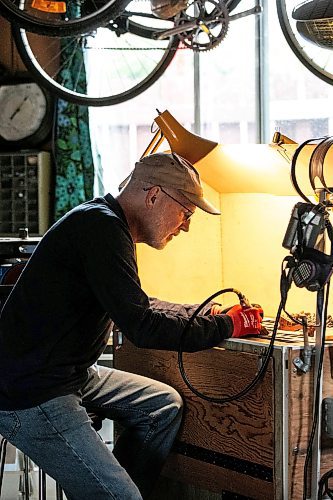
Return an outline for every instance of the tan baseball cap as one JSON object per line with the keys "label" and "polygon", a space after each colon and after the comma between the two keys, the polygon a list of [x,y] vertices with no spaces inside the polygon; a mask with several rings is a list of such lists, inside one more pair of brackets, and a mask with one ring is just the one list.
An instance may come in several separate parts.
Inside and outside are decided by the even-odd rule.
{"label": "tan baseball cap", "polygon": [[157,153],[144,157],[136,162],[134,170],[119,186],[119,190],[123,188],[131,178],[147,182],[152,184],[175,189],[182,193],[191,203],[208,213],[216,215],[220,215],[220,211],[215,208],[209,201],[204,198],[199,174],[192,164],[176,153]]}

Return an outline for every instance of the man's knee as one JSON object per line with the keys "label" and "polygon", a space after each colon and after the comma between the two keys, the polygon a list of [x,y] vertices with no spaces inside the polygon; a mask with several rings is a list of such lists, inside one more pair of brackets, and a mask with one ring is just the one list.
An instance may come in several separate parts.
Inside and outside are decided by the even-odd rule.
{"label": "man's knee", "polygon": [[182,415],[183,407],[184,405],[183,400],[181,396],[178,392],[178,391],[171,387],[169,387],[168,393],[166,397],[165,406],[169,411],[170,415],[174,418],[175,418]]}

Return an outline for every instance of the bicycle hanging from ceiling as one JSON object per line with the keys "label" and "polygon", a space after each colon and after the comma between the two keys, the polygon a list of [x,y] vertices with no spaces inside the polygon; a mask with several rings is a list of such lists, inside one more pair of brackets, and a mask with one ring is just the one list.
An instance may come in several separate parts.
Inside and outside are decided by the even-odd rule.
{"label": "bicycle hanging from ceiling", "polygon": [[[34,33],[23,27],[14,23],[12,29],[15,42],[20,55],[25,65],[37,82],[63,99],[79,104],[94,106],[101,106],[117,104],[129,100],[146,90],[163,74],[179,49],[188,49],[198,52],[208,51],[220,44],[227,34],[230,21],[261,11],[261,7],[257,5],[251,9],[230,15],[232,11],[241,4],[241,0],[178,0],[178,2],[162,2],[158,0],[115,0],[109,7],[107,20],[88,30],[77,33],[77,26],[73,25],[71,33],[64,36],[61,30],[58,34]],[[80,20],[87,19],[86,4],[81,2]],[[80,85],[83,77],[87,76],[85,86]],[[67,76],[74,73],[76,77],[75,82]],[[52,57],[45,57],[44,46]],[[24,3],[32,0],[20,0]]]}
{"label": "bicycle hanging from ceiling", "polygon": [[315,75],[329,84],[333,84],[333,32],[332,28],[333,24],[333,0],[310,0],[306,1],[296,0],[276,0],[276,4],[279,21],[284,37],[292,50],[301,63]]}

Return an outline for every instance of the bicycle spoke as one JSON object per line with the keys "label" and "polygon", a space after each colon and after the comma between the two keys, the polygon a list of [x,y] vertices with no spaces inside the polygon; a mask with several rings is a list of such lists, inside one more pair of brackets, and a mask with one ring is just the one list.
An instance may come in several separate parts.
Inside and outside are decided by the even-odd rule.
{"label": "bicycle spoke", "polygon": [[93,0],[63,0],[67,11],[63,13],[59,12],[55,13],[51,8],[57,2],[40,1],[40,8],[32,7],[32,0],[0,0],[0,14],[21,27],[38,34],[57,37],[60,36],[78,35],[90,31],[103,25],[116,15],[116,11],[121,13],[129,2],[129,0],[105,0],[105,2]]}
{"label": "bicycle spoke", "polygon": [[[333,84],[333,52],[314,43],[305,39],[299,31],[297,25],[297,21],[293,17],[293,11],[301,7],[302,4],[297,0],[276,0],[276,6],[280,25],[284,36],[291,49],[304,66],[321,79],[329,84]],[[311,20],[309,27],[311,29]],[[306,8],[306,3],[303,4]]]}
{"label": "bicycle spoke", "polygon": [[[86,104],[96,106],[115,104],[126,100],[138,94],[150,86],[164,71],[174,57],[179,40],[175,37],[161,41],[153,39],[154,28],[133,22],[129,18],[128,25],[137,34],[123,33],[118,36],[115,26],[109,25],[111,29],[101,28],[94,32],[83,35],[64,38],[57,38],[39,37],[22,30],[17,29],[13,31],[19,52],[26,66],[39,82],[64,99],[81,104]],[[50,56],[39,49],[43,46],[51,52]],[[145,19],[146,24],[150,21]],[[164,21],[160,24],[165,25]]]}

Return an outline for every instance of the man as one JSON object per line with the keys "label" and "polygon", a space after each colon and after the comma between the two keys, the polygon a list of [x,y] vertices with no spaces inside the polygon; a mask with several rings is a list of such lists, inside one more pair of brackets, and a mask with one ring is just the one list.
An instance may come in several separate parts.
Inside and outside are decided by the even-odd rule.
{"label": "man", "polygon": [[[159,153],[139,160],[116,200],[110,195],[84,203],[70,211],[45,234],[21,275],[3,309],[0,324],[0,433],[29,456],[46,472],[60,483],[69,499],[139,499],[148,497],[171,447],[181,422],[182,402],[180,395],[169,386],[143,377],[93,365],[106,347],[112,320],[127,338],[138,347],[177,350],[181,334],[188,320],[191,308],[150,300],[141,288],[136,265],[134,244],[141,242],[160,250],[181,231],[188,232],[191,217],[197,207],[211,214],[219,213],[203,196],[199,175],[191,164],[176,154]],[[253,308],[242,310],[240,305],[223,315],[215,305],[214,314],[209,314],[210,309],[197,317],[185,338],[183,350],[194,351],[218,345],[224,338],[260,332],[260,310]],[[111,452],[93,429],[87,411],[119,421],[124,430]]]}

